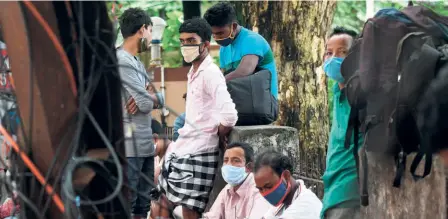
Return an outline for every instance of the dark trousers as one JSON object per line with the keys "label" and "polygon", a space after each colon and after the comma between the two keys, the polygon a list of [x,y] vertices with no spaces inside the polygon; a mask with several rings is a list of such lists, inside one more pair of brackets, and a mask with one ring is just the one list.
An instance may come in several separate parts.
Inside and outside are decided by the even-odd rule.
{"label": "dark trousers", "polygon": [[[130,194],[130,198],[132,210],[132,214],[136,216],[141,216],[146,218],[147,214],[150,209],[150,198],[146,198],[150,195],[150,192],[153,187],[154,177],[154,157],[127,157],[128,165],[128,182],[131,189]],[[140,172],[149,178],[152,182],[147,182],[140,174]],[[145,197],[139,194],[146,194],[147,197]],[[132,167],[138,168],[136,169]]]}

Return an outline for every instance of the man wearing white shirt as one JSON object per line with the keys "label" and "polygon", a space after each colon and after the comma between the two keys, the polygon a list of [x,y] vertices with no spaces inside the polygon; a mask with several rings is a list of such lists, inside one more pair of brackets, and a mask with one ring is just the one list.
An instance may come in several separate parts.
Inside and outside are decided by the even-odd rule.
{"label": "man wearing white shirt", "polygon": [[297,180],[293,179],[292,174],[293,165],[288,157],[276,151],[269,150],[262,153],[255,159],[254,175],[256,186],[262,195],[272,206],[270,210],[264,215],[263,219],[319,219],[322,208],[322,204],[315,194],[305,186],[302,180]]}

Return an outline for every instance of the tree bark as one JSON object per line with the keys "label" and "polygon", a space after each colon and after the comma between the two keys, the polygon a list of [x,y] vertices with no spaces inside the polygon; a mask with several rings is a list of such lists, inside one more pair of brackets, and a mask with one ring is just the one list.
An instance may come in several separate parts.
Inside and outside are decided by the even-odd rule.
{"label": "tree bark", "polygon": [[[396,188],[392,186],[396,171],[395,163],[393,157],[371,152],[367,152],[368,181],[369,205],[361,209],[361,218],[376,219],[382,219],[386,218],[391,219],[424,219],[428,218],[435,219],[446,219],[446,185],[444,169],[439,156],[434,157],[431,174],[419,181],[415,181],[410,173],[410,165],[414,158],[414,154],[407,156],[406,169],[403,175],[400,188]],[[423,173],[424,160],[417,170],[419,175]]]}
{"label": "tree bark", "polygon": [[[322,198],[323,192],[323,185],[320,180],[325,168],[325,150],[327,143],[329,127],[327,89],[319,84],[320,80],[318,73],[322,74],[321,66],[325,47],[325,36],[330,27],[336,2],[334,1],[236,1],[234,3],[240,24],[261,34],[270,44],[273,51],[277,67],[279,82],[279,118],[276,124],[297,128],[300,145],[299,152],[297,159],[295,172]],[[208,210],[225,184],[218,171],[216,182],[210,196]]]}
{"label": "tree bark", "polygon": [[322,59],[325,47],[325,37],[330,27],[336,3],[335,1],[234,1],[238,16],[241,25],[258,32],[270,43],[276,61],[279,83],[279,115],[278,124],[297,128],[299,132],[298,137],[301,145],[308,148],[325,148],[327,142],[329,129],[327,95],[326,89],[319,89],[318,67],[322,65]]}

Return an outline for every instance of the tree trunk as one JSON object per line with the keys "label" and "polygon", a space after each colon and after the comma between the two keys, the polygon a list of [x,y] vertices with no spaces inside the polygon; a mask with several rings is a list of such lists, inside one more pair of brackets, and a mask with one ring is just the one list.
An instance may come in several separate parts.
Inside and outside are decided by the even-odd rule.
{"label": "tree trunk", "polygon": [[330,27],[336,2],[334,1],[240,1],[234,2],[241,25],[258,32],[269,42],[273,50],[279,77],[279,106],[280,112],[277,124],[298,128],[299,134],[299,140],[301,145],[311,148],[324,147],[327,143],[329,126],[328,115],[327,93],[325,89],[319,90],[318,67],[322,65],[322,59],[324,52],[326,34]]}
{"label": "tree trunk", "polygon": [[[415,181],[410,173],[410,165],[414,158],[414,154],[407,156],[406,169],[403,175],[400,188],[396,188],[392,186],[396,171],[395,163],[393,157],[367,151],[368,183],[369,206],[362,208],[361,214],[361,218],[376,219],[403,219],[407,218],[416,219],[424,219],[428,218],[435,219],[446,219],[446,185],[444,169],[439,156],[434,157],[431,174],[419,181]],[[418,174],[423,174],[424,160],[417,170]]]}
{"label": "tree trunk", "polygon": [[331,25],[336,3],[335,1],[235,1],[234,3],[240,24],[261,34],[270,44],[274,54],[277,68],[279,84],[279,117],[276,123],[280,125],[288,126],[297,128],[300,145],[300,160],[298,165],[300,169],[294,171],[305,181],[307,185],[313,187],[315,192],[322,198],[323,192],[323,185],[320,179],[325,169],[325,155],[329,129],[329,120],[327,90],[326,85],[319,84],[323,71],[321,67],[323,55],[325,50],[325,38]]}

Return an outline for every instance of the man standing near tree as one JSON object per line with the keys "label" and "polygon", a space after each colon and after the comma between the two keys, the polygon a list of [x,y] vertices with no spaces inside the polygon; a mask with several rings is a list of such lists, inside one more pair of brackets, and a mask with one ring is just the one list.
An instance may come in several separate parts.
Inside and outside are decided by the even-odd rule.
{"label": "man standing near tree", "polygon": [[[360,219],[360,201],[357,177],[357,171],[355,159],[353,153],[354,144],[352,139],[349,149],[345,147],[345,139],[348,126],[348,120],[351,108],[347,99],[344,93],[344,79],[341,73],[341,65],[349,50],[357,34],[353,31],[340,27],[336,27],[331,34],[326,45],[326,50],[324,58],[324,71],[329,78],[338,82],[334,85],[333,92],[333,117],[327,154],[326,169],[323,176],[324,188],[323,209],[320,217],[327,219]],[[362,145],[362,136],[360,132],[359,145]]]}
{"label": "man standing near tree", "polygon": [[[144,11],[138,8],[130,8],[125,11],[119,19],[121,32],[125,41],[117,50],[117,55],[121,80],[124,88],[122,94],[124,103],[127,103],[124,110],[123,120],[125,136],[125,148],[128,165],[128,170],[127,174],[131,193],[131,205],[134,218],[146,218],[147,213],[150,209],[150,201],[148,197],[152,188],[152,182],[147,182],[140,176],[140,172],[148,177],[152,179],[154,174],[154,146],[150,112],[158,103],[156,95],[150,94],[148,90],[149,82],[145,76],[146,72],[145,68],[137,56],[140,51],[148,46],[147,42],[151,42],[152,23],[149,15]],[[144,192],[144,196],[138,194]]]}

